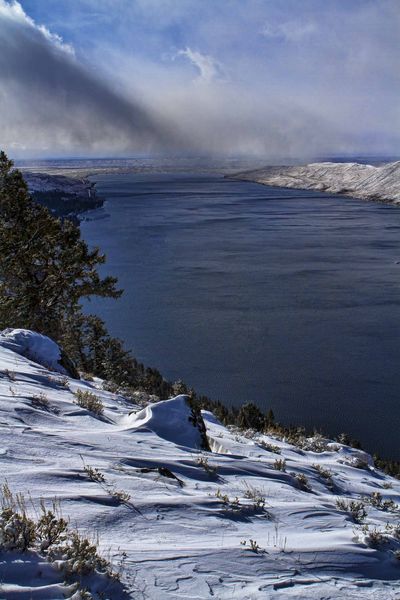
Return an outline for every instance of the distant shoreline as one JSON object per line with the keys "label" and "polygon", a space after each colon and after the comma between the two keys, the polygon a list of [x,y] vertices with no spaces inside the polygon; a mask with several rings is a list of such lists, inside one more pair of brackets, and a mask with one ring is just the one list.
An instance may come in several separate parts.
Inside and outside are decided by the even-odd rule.
{"label": "distant shoreline", "polygon": [[253,182],[274,187],[318,191],[329,194],[333,194],[363,200],[396,205],[400,205],[400,160],[380,166],[375,166],[358,163],[335,163],[331,162],[315,163],[299,166],[265,167],[261,169],[240,172],[227,177],[234,179]]}
{"label": "distant shoreline", "polygon": [[78,166],[67,167],[59,165],[55,167],[21,167],[34,200],[46,206],[58,217],[69,217],[78,221],[80,214],[103,206],[103,200],[96,195],[95,182],[89,180],[105,174],[116,175],[138,173],[146,174],[167,173],[172,171],[217,173],[227,179],[253,182],[263,185],[287,189],[308,190],[366,201],[395,205],[400,205],[400,161],[385,163],[377,166],[369,164],[353,162],[320,162],[294,166],[270,166],[249,170],[233,171],[232,165],[228,168],[215,165],[201,166],[188,163],[174,165],[173,160],[167,164],[128,165]]}

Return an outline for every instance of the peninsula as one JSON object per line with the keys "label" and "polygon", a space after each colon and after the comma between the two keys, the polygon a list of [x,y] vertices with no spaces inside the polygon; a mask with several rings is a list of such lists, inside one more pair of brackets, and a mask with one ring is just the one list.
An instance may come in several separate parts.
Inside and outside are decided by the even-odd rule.
{"label": "peninsula", "polygon": [[346,163],[328,162],[314,163],[298,166],[269,166],[259,169],[237,173],[232,177],[237,179],[257,182],[264,185],[288,188],[315,190],[332,194],[338,194],[373,201],[378,201],[396,204],[400,204],[400,161],[396,161],[377,166],[352,162]]}
{"label": "peninsula", "polygon": [[103,200],[97,196],[94,183],[90,182],[84,175],[74,173],[71,177],[63,174],[43,172],[33,172],[25,170],[24,176],[33,200],[45,206],[57,217],[66,217],[77,219],[77,215],[84,212],[98,208],[103,205]]}

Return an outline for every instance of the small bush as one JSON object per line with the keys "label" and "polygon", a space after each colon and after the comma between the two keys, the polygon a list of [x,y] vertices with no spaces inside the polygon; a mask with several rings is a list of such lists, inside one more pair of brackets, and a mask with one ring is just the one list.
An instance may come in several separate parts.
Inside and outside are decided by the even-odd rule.
{"label": "small bush", "polygon": [[382,486],[385,489],[391,489],[393,488],[393,484],[390,482],[384,482]]}
{"label": "small bush", "polygon": [[22,494],[13,495],[7,483],[2,486],[2,498],[0,516],[0,549],[7,550],[14,550],[24,552],[34,543],[36,535],[35,523],[27,516],[26,505]]}
{"label": "small bush", "polygon": [[264,509],[266,501],[265,494],[262,490],[251,485],[246,482],[245,483],[246,488],[244,492],[244,497],[253,501],[253,507],[256,509]]}
{"label": "small bush", "polygon": [[99,483],[105,483],[105,478],[102,472],[98,469],[94,467],[92,467],[88,465],[84,465],[84,470],[85,472],[88,476],[90,480]]}
{"label": "small bush", "polygon": [[297,483],[300,488],[301,489],[305,491],[311,491],[311,488],[308,479],[305,474],[301,473],[294,474],[294,476]]}
{"label": "small bush", "polygon": [[286,472],[286,460],[284,459],[276,459],[274,462],[274,469],[284,472]]}
{"label": "small bush", "polygon": [[76,398],[75,403],[89,411],[97,415],[101,416],[104,411],[104,406],[100,398],[91,392],[84,390],[78,389],[74,394]]}
{"label": "small bush", "polygon": [[48,398],[45,393],[41,392],[37,395],[32,396],[31,402],[32,406],[40,410],[44,410],[48,411],[50,408],[50,404]]}
{"label": "small bush", "polygon": [[160,401],[160,397],[142,390],[135,390],[131,388],[126,388],[118,390],[124,397],[124,398],[133,404],[145,407],[149,405]]}
{"label": "small bush", "polygon": [[242,508],[238,497],[233,498],[235,499],[230,499],[227,495],[222,493],[220,489],[218,489],[215,494],[216,498],[218,498],[226,508],[228,508],[231,510],[236,511],[241,509]]}
{"label": "small bush", "polygon": [[367,545],[372,548],[378,548],[384,544],[388,542],[388,538],[386,534],[376,528],[370,530],[367,524],[362,529],[365,536],[364,540]]}
{"label": "small bush", "polygon": [[68,574],[86,575],[97,571],[103,573],[109,573],[110,569],[110,565],[107,560],[99,556],[97,549],[97,545],[86,538],[80,536],[79,532],[73,531],[69,534],[66,544],[62,548],[63,567]]}
{"label": "small bush", "polygon": [[352,457],[347,459],[347,460],[342,461],[345,465],[362,470],[367,470],[371,469],[366,459],[362,457],[356,456],[357,457]]}
{"label": "small bush", "polygon": [[304,450],[319,453],[325,452],[328,448],[328,440],[319,433],[314,433],[313,437],[308,437],[300,438],[297,444]]}
{"label": "small bush", "polygon": [[56,545],[60,545],[61,542],[67,542],[68,522],[59,515],[59,507],[54,501],[52,510],[47,510],[43,502],[41,503],[41,514],[39,519],[36,524],[36,541],[39,547],[40,552],[46,554]]}
{"label": "small bush", "polygon": [[72,575],[85,575],[97,572],[103,573],[112,579],[118,579],[118,573],[114,573],[111,564],[98,554],[97,544],[82,536],[76,531],[69,529],[68,522],[61,516],[58,504],[54,501],[51,509],[47,509],[41,501],[39,516],[34,520],[27,516],[25,500],[21,494],[12,494],[6,482],[2,487],[1,507],[0,512],[0,550],[16,551],[23,552],[29,549],[41,553],[51,563],[57,561],[58,567],[64,570],[68,578]]}
{"label": "small bush", "polygon": [[387,523],[386,526],[386,531],[391,535],[397,540],[400,540],[400,523],[398,523],[394,525]]}
{"label": "small bush", "polygon": [[20,512],[16,512],[9,508],[3,508],[0,513],[0,549],[7,550],[15,550],[23,552],[32,546],[35,539],[35,525],[33,521],[27,517],[26,513]]}
{"label": "small bush", "polygon": [[208,461],[208,457],[204,456],[201,456],[196,459],[197,465],[201,467],[206,471],[208,475],[213,476],[217,475],[217,467],[210,465]]}
{"label": "small bush", "polygon": [[380,510],[387,511],[395,511],[399,508],[397,504],[392,500],[383,500],[381,495],[379,491],[375,491],[369,496],[363,498],[364,502]]}
{"label": "small bush", "polygon": [[333,473],[328,469],[326,469],[319,464],[313,464],[312,466],[318,473],[321,477],[329,481],[332,481],[332,477]]}
{"label": "small bush", "polygon": [[16,379],[16,375],[14,371],[10,371],[9,369],[5,369],[4,373],[7,378],[11,381],[15,381]]}
{"label": "small bush", "polygon": [[121,390],[121,386],[112,381],[103,381],[102,385],[102,389],[111,393],[115,394],[120,393]]}
{"label": "small bush", "polygon": [[280,447],[266,442],[264,441],[260,441],[259,444],[263,449],[269,452],[277,454],[281,454],[281,450]]}
{"label": "small bush", "polygon": [[250,539],[248,545],[248,546],[247,545],[247,540],[240,541],[241,545],[246,546],[248,547],[248,549],[253,552],[257,554],[263,551],[256,541],[257,540]]}
{"label": "small bush", "polygon": [[70,386],[68,377],[64,376],[61,376],[57,381],[58,385],[66,389],[69,389]]}
{"label": "small bush", "polygon": [[81,378],[85,380],[86,381],[93,382],[94,380],[94,376],[90,373],[82,371],[79,374]]}
{"label": "small bush", "polygon": [[359,523],[363,522],[367,515],[363,502],[351,500],[352,501],[346,501],[342,499],[337,499],[336,504],[337,508],[341,511],[348,513],[350,515],[354,522]]}
{"label": "small bush", "polygon": [[121,490],[117,490],[113,484],[107,483],[106,479],[104,475],[98,468],[87,465],[84,464],[83,468],[85,472],[91,481],[97,483],[115,500],[120,504],[128,504],[131,497],[128,493]]}
{"label": "small bush", "polygon": [[113,498],[119,503],[122,504],[127,504],[130,500],[131,496],[126,492],[121,490],[111,489],[109,487],[108,491],[112,497]]}

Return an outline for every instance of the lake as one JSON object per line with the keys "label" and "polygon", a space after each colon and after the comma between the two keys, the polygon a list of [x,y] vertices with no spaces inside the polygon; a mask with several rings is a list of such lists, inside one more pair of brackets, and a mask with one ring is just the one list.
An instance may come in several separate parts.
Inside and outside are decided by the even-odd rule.
{"label": "lake", "polygon": [[265,410],[272,408],[279,421],[319,428],[333,434],[345,431],[360,440],[366,448],[400,460],[399,436],[400,416],[400,371],[399,364],[400,326],[400,208],[306,191],[280,189],[226,179],[214,174],[160,174],[96,175],[98,194],[106,199],[105,207],[82,224],[82,235],[91,246],[98,244],[109,260],[101,273],[116,275],[125,293],[120,300],[95,299],[88,308],[105,319],[112,334],[123,339],[139,360],[160,370],[168,380],[182,379],[197,391],[235,406],[252,401]]}

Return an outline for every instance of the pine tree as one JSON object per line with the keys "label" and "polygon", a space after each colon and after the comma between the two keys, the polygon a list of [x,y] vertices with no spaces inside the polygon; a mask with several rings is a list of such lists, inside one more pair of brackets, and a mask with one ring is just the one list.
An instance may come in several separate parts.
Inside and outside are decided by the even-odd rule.
{"label": "pine tree", "polygon": [[122,293],[116,289],[116,279],[111,277],[100,278],[96,268],[106,260],[97,248],[91,251],[81,238],[79,228],[69,220],[62,221],[52,216],[48,209],[34,203],[30,198],[27,186],[20,171],[14,168],[4,152],[0,152],[0,327],[19,327],[32,329],[49,336],[58,341],[62,339],[67,321],[80,314],[80,299],[94,295],[98,296],[117,297]]}
{"label": "pine tree", "polygon": [[257,430],[258,431],[263,431],[265,424],[265,418],[263,414],[259,408],[255,404],[251,403],[248,403],[241,406],[239,411],[238,418],[238,426],[244,429],[248,428]]}
{"label": "pine tree", "polygon": [[104,322],[98,316],[81,314],[76,316],[67,323],[62,341],[64,349],[70,358],[84,371],[114,382],[119,385],[126,385],[132,387],[138,387],[142,382],[144,368],[124,349],[123,344],[119,339],[110,337]]}

